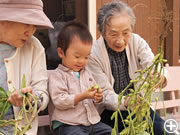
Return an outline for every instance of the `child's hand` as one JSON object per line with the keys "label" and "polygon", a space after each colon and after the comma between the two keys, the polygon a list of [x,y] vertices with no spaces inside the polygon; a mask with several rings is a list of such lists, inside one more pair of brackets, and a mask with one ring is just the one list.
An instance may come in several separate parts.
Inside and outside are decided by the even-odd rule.
{"label": "child's hand", "polygon": [[85,92],[86,97],[92,99],[96,98],[95,97],[96,92],[97,94],[97,89],[93,87],[91,88],[86,91]]}
{"label": "child's hand", "polygon": [[93,99],[94,99],[94,103],[98,103],[102,101],[103,97],[103,90],[101,89],[100,88],[98,84],[94,85],[93,85],[88,89],[91,90],[95,90],[96,91]]}
{"label": "child's hand", "polygon": [[97,88],[99,89],[95,91],[97,91],[95,94],[94,99],[94,103],[98,103],[102,101],[103,99],[103,90],[99,88]]}
{"label": "child's hand", "polygon": [[[9,102],[15,106],[19,107],[23,105],[23,98],[20,93],[21,92],[24,94],[29,93],[33,93],[32,87],[25,87],[27,88],[23,88],[22,90],[17,90],[12,93],[8,100]],[[32,100],[33,99],[29,99],[31,103]]]}

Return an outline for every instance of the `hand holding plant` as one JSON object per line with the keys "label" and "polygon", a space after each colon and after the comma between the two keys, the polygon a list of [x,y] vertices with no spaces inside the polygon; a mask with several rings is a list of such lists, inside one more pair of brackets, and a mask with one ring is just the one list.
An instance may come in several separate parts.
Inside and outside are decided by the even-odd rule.
{"label": "hand holding plant", "polygon": [[[154,135],[153,126],[155,116],[155,112],[153,119],[151,119],[150,114],[151,96],[157,86],[159,85],[161,91],[164,81],[164,64],[166,61],[163,57],[163,49],[162,49],[164,45],[164,37],[162,37],[160,44],[159,52],[158,53],[154,58],[151,65],[143,70],[139,70],[138,69],[136,78],[133,80],[131,80],[127,87],[119,94],[119,107],[121,103],[122,105],[122,98],[124,97],[124,93],[128,90],[131,92],[129,94],[125,96],[125,105],[127,105],[128,103],[127,110],[129,115],[128,115],[126,119],[123,119],[120,109],[116,109],[118,110],[113,113],[111,119],[115,119],[115,123],[111,135],[118,135],[116,134],[125,135],[133,135],[142,134],[140,135],[150,134]],[[118,131],[118,114],[119,114],[122,120],[124,127],[124,128],[119,134]],[[134,89],[131,89],[130,86],[134,85]]]}
{"label": "hand holding plant", "polygon": [[[33,94],[32,87],[27,87],[25,88],[24,88],[20,90],[16,90],[9,96],[8,101],[13,105],[18,107],[22,107],[23,105],[23,96],[21,96],[22,94],[27,95],[29,93]],[[33,99],[30,97],[26,97],[30,99],[29,100],[31,103]]]}
{"label": "hand holding plant", "polygon": [[95,93],[94,102],[97,103],[101,102],[103,99],[103,94],[104,94],[102,89],[99,88],[99,92]]}
{"label": "hand holding plant", "polygon": [[93,97],[94,101],[94,103],[98,103],[102,101],[103,97],[103,91],[104,90],[100,89],[99,85],[95,84],[97,85],[93,85],[87,90],[89,91],[93,91],[94,93]]}
{"label": "hand holding plant", "polygon": [[[30,87],[25,88],[26,84],[25,77],[25,75],[23,75],[22,84],[22,90],[16,90],[13,92],[9,92],[11,91],[5,92],[5,90],[4,89],[0,87],[0,109],[2,110],[0,114],[0,127],[11,125],[15,126],[14,127],[14,134],[17,135],[24,135],[30,128],[31,130],[31,124],[34,119],[38,114],[40,110],[39,108],[38,110],[38,100],[40,99],[41,95],[40,96],[36,96],[33,94],[32,93],[32,88]],[[5,120],[3,118],[11,105],[11,104],[17,106],[22,106],[18,114],[15,119]],[[25,125],[20,127],[20,124],[22,120],[25,124]],[[33,100],[33,105],[32,103]],[[27,108],[28,105],[28,110]]]}

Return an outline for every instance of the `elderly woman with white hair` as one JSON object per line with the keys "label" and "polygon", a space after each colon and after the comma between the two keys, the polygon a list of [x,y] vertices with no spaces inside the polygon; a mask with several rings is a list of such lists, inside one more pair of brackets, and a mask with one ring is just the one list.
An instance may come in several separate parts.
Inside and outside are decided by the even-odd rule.
{"label": "elderly woman with white hair", "polygon": [[[23,104],[22,100],[22,96],[20,95],[20,91],[25,94],[29,92],[36,95],[42,94],[43,99],[40,107],[41,110],[45,109],[48,103],[49,99],[47,89],[47,74],[45,56],[44,48],[41,44],[38,39],[33,36],[37,28],[45,29],[49,28],[53,28],[52,24],[43,11],[43,4],[41,0],[1,0],[0,3],[0,85],[5,91],[9,91],[14,92],[10,95],[8,100],[12,105],[4,117],[5,120],[16,119],[19,111]],[[13,126],[9,125],[9,126],[0,127],[0,134],[10,135],[14,135],[14,130]],[[32,124],[32,129],[27,132],[26,131],[26,135],[37,135],[38,121],[37,116]],[[23,74],[26,78],[26,87],[21,90]]]}
{"label": "elderly woman with white hair", "polygon": [[[151,50],[149,46],[145,40],[137,34],[133,33],[133,29],[135,24],[136,19],[134,14],[131,8],[126,4],[120,1],[115,1],[106,4],[100,8],[98,14],[98,18],[97,22],[98,24],[98,28],[101,34],[100,38],[93,44],[88,66],[97,82],[104,91],[104,99],[105,105],[99,107],[99,113],[103,113],[101,115],[102,122],[109,124],[112,128],[115,122],[111,120],[111,116],[114,110],[116,110],[118,106],[118,95],[130,82],[130,80],[135,78],[135,72],[140,69],[142,70],[146,67],[152,64],[152,62],[154,55]],[[154,130],[155,135],[164,135],[164,121],[155,113]],[[122,103],[120,107],[124,120],[128,116],[128,112],[126,109],[128,102],[127,100],[122,100]],[[121,119],[119,115],[119,120],[118,126],[119,132],[123,130],[124,127]],[[153,119],[154,111],[150,108],[151,117]],[[163,82],[166,84],[166,81]],[[133,86],[130,87],[133,88]]]}

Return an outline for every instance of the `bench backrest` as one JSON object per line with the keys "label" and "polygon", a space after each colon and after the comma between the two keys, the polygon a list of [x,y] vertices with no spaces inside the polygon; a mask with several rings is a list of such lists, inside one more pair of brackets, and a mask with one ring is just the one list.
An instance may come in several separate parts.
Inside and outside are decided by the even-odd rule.
{"label": "bench backrest", "polygon": [[167,92],[169,95],[170,99],[166,100],[164,99],[163,101],[159,101],[158,100],[157,105],[156,107],[156,102],[153,102],[152,105],[153,108],[156,108],[156,110],[171,108],[173,109],[173,118],[175,118],[179,117],[180,115],[178,117],[177,113],[177,107],[180,107],[180,99],[176,98],[175,93],[178,93],[176,92],[180,91],[180,66],[169,66],[167,64],[165,68],[168,70],[168,82],[166,87],[162,89],[163,94],[164,93]]}
{"label": "bench backrest", "polygon": [[38,127],[45,126],[51,125],[50,124],[50,122],[49,115],[41,115],[43,116],[38,116]]}
{"label": "bench backrest", "polygon": [[[41,126],[48,126],[49,125],[50,126],[50,118],[49,115],[41,115],[41,116],[38,116],[38,125],[40,128]],[[48,78],[49,78],[49,76],[51,74],[52,70],[48,70],[47,74],[48,74]],[[50,111],[48,110],[48,111]],[[48,109],[49,109],[49,108]]]}

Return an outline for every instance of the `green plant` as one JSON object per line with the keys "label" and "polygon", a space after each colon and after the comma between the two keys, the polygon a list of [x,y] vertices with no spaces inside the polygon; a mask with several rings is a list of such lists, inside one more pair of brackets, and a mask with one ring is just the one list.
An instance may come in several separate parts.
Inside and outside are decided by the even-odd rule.
{"label": "green plant", "polygon": [[[124,135],[147,135],[149,134],[154,135],[153,130],[154,117],[152,120],[150,117],[150,112],[151,96],[157,86],[158,82],[160,84],[159,86],[160,92],[159,96],[160,96],[162,87],[163,87],[164,77],[164,64],[168,61],[163,58],[164,56],[164,45],[165,39],[167,36],[169,29],[171,31],[170,26],[173,20],[172,17],[172,11],[168,11],[167,6],[165,1],[166,0],[162,1],[162,16],[160,19],[163,23],[162,27],[162,31],[160,37],[160,42],[158,52],[156,56],[154,58],[151,65],[143,70],[141,70],[137,71],[137,77],[133,80],[131,80],[128,86],[120,93],[119,94],[118,99],[119,97],[119,106],[121,105],[121,101],[124,94],[128,89],[130,92],[129,94],[125,96],[125,99],[130,98],[129,104],[127,109],[129,114],[127,118],[123,119],[120,109],[117,109],[113,114],[111,118],[111,119],[115,119],[114,126],[111,135],[119,135],[117,134]],[[124,130],[121,131],[123,132],[118,133],[118,114],[119,114],[122,120],[124,126]],[[132,85],[135,87],[132,89],[128,88]],[[159,97],[157,97],[156,100],[157,102]]]}
{"label": "green plant", "polygon": [[[40,110],[38,108],[38,101],[41,96],[36,96],[30,93],[24,94],[21,91],[20,94],[23,98],[23,106],[21,107],[17,117],[15,118],[17,119],[4,120],[3,118],[7,112],[11,104],[8,100],[8,99],[12,92],[8,91],[9,92],[5,92],[5,91],[1,86],[0,88],[0,110],[2,110],[0,114],[0,127],[11,125],[15,126],[14,127],[14,134],[17,135],[22,135],[30,129],[31,129],[31,124],[34,119],[38,114]],[[22,84],[22,88],[24,88],[26,86],[25,75],[23,75]],[[23,127],[19,127],[19,123],[23,121],[24,123],[25,121],[25,126]],[[33,106],[29,99],[32,98],[33,100]],[[28,105],[28,110],[27,108]]]}
{"label": "green plant", "polygon": [[[133,80],[131,80],[129,84],[119,95],[119,106],[120,106],[122,98],[124,94],[128,89],[130,92],[129,94],[125,96],[125,99],[130,98],[127,109],[129,114],[127,118],[123,120],[120,109],[116,109],[118,110],[113,113],[111,119],[115,119],[115,122],[114,127],[112,131],[112,135],[117,135],[118,133],[118,112],[122,120],[124,127],[124,131],[123,129],[121,133],[120,131],[120,135],[133,135],[149,133],[153,135],[153,125],[154,119],[152,120],[150,116],[150,112],[151,96],[155,89],[155,88],[159,82],[160,84],[160,88],[161,90],[163,84],[164,78],[163,73],[164,75],[164,65],[163,67],[165,61],[167,60],[163,59],[163,55],[162,48],[160,48],[158,53],[153,60],[152,65],[142,70],[137,71],[137,77]],[[134,89],[129,88],[132,84],[134,87]],[[163,41],[160,43],[163,44]]]}

